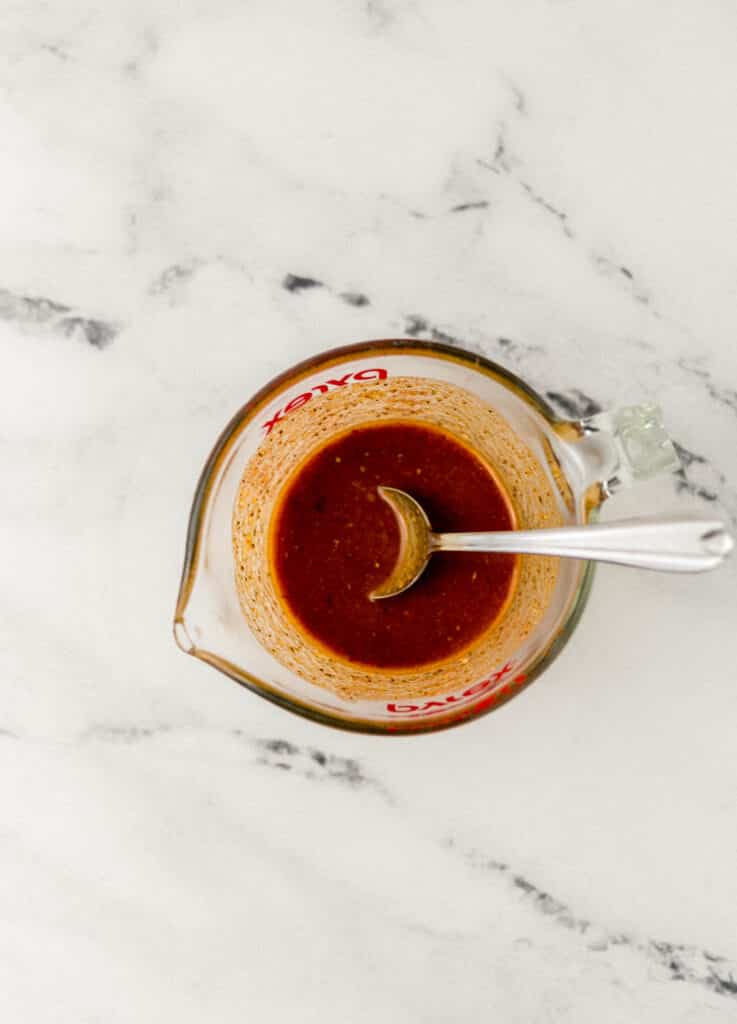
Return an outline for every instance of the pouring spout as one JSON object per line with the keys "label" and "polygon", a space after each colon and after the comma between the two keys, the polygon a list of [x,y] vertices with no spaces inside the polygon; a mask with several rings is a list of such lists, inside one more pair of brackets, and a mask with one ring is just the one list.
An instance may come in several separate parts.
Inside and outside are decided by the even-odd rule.
{"label": "pouring spout", "polygon": [[179,618],[174,620],[173,628],[173,632],[175,640],[179,648],[185,653],[192,654],[195,650],[195,645],[190,636],[185,623],[183,619]]}

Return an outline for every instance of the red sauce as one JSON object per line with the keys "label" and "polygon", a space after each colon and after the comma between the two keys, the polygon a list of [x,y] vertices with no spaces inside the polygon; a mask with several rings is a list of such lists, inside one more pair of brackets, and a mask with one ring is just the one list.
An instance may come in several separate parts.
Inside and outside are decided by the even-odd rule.
{"label": "red sauce", "polygon": [[392,511],[376,492],[379,484],[403,489],[421,503],[435,531],[506,530],[515,528],[509,501],[489,469],[475,453],[441,430],[409,423],[395,422],[358,428],[328,443],[298,469],[281,497],[271,526],[271,560],[281,598],[300,627],[338,656],[377,668],[411,668],[448,658],[466,648],[495,622],[510,596],[516,573],[516,555],[445,553],[433,554],[423,576],[407,591],[395,597],[372,602],[367,595],[389,575],[398,554],[399,531]]}

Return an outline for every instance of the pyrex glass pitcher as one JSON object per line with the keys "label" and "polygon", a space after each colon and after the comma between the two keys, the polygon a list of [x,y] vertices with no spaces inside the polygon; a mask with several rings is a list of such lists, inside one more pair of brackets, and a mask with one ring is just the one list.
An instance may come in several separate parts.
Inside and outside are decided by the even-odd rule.
{"label": "pyrex glass pitcher", "polygon": [[[516,376],[495,363],[458,348],[417,340],[389,340],[362,343],[325,352],[288,370],[263,388],[235,415],[218,440],[200,476],[191,512],[184,565],[173,630],[180,649],[210,664],[264,698],[321,723],[367,732],[394,734],[434,730],[454,725],[499,707],[537,678],[567,642],[584,608],[592,580],[593,563],[560,558],[554,591],[543,617],[502,664],[489,664],[468,686],[445,693],[397,699],[349,700],[311,683],[284,666],[263,647],[250,630],[240,606],[235,578],[232,533],[233,508],[245,467],[271,430],[292,412],[333,389],[358,388],[372,381],[409,377],[447,382],[471,392],[503,417],[536,458],[551,487],[564,525],[586,524],[594,518],[601,503],[620,487],[678,466],[678,457],[662,426],[658,408],[640,405],[573,421],[560,419],[546,401]],[[422,423],[423,409],[419,406],[409,417]],[[255,492],[249,499],[259,504],[265,497]]]}

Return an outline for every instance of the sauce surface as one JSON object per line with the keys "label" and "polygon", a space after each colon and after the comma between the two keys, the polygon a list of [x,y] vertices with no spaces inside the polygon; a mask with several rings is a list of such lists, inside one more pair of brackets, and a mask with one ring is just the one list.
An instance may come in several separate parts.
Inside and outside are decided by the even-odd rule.
{"label": "sauce surface", "polygon": [[434,554],[422,576],[409,590],[395,597],[372,602],[368,595],[390,572],[398,555],[399,531],[393,512],[376,492],[379,484],[403,489],[421,503],[435,532],[514,529],[512,510],[500,485],[478,456],[441,430],[412,423],[393,422],[357,428],[328,443],[303,464],[288,483],[271,520],[270,559],[280,597],[300,627],[339,657],[380,669],[413,668],[446,659],[462,651],[491,626],[505,606],[516,579],[516,555],[465,553]]}

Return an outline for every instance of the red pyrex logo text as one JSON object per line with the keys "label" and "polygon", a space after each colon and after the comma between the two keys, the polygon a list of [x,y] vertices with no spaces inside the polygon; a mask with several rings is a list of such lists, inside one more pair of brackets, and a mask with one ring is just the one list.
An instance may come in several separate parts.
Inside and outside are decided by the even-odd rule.
{"label": "red pyrex logo text", "polygon": [[284,407],[278,410],[271,419],[261,426],[268,434],[272,429],[284,416],[307,403],[313,396],[313,392],[320,393],[326,393],[332,388],[342,387],[353,381],[384,380],[388,375],[388,371],[383,368],[373,368],[350,372],[339,378],[333,378],[314,386],[308,391],[296,396]]}
{"label": "red pyrex logo text", "polygon": [[521,685],[527,677],[523,672],[510,678],[515,669],[513,664],[507,663],[503,667],[486,678],[472,685],[458,695],[451,695],[424,702],[420,704],[402,703],[388,703],[386,707],[387,711],[398,714],[428,715],[440,712],[460,703],[468,703],[470,699],[501,682],[503,684],[492,691],[485,700],[478,705],[474,705],[474,711],[497,701],[502,695],[506,694],[515,686]]}

